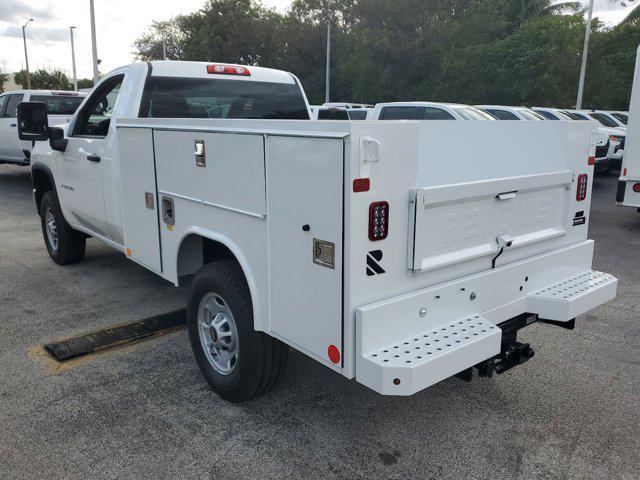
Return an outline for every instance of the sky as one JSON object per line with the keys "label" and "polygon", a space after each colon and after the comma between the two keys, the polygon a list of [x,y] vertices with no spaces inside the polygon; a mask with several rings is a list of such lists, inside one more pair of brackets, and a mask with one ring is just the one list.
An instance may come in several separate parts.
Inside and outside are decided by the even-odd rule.
{"label": "sky", "polygon": [[[75,49],[78,78],[92,78],[91,36],[89,10],[89,0],[0,0],[0,71],[13,72],[24,68],[24,55],[21,26],[31,18],[35,19],[26,27],[29,64],[31,71],[41,68],[63,70],[71,77],[72,66],[69,27],[74,26]],[[102,60],[100,71],[105,73],[116,67],[133,62],[133,43],[145,30],[153,20],[164,20],[179,14],[191,13],[199,8],[205,0],[95,0],[98,57]],[[595,14],[604,22],[614,24],[621,20],[631,6],[621,6],[621,1],[595,0]],[[263,5],[285,12],[292,0],[262,0]],[[586,4],[589,0],[581,0]]]}

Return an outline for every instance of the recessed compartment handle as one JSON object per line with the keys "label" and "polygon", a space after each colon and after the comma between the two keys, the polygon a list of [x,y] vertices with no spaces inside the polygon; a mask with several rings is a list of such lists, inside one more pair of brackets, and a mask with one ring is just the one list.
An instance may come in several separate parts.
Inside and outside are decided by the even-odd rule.
{"label": "recessed compartment handle", "polygon": [[169,197],[163,196],[161,200],[161,207],[162,219],[165,224],[169,226],[175,225],[175,214],[174,203],[173,199]]}
{"label": "recessed compartment handle", "polygon": [[517,192],[518,191],[511,191],[509,192],[505,192],[497,194],[495,198],[498,200],[506,200],[516,198]]}

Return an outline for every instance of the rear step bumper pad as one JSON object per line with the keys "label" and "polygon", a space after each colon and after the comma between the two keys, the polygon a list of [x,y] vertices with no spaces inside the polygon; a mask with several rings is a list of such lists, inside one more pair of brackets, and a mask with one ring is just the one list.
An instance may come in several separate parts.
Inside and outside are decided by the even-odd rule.
{"label": "rear step bumper pad", "polygon": [[411,336],[402,340],[369,352],[363,352],[358,358],[357,381],[382,394],[391,395],[411,395],[499,353],[501,346],[501,330],[494,324],[480,315],[476,314],[434,325],[429,329]]}
{"label": "rear step bumper pad", "polygon": [[528,295],[528,312],[537,314],[541,319],[560,321],[568,321],[614,298],[617,290],[617,279],[609,274],[591,270],[546,287]]}
{"label": "rear step bumper pad", "polygon": [[[411,302],[398,298],[381,306],[376,304],[358,309],[356,313],[356,335],[357,339],[356,380],[383,395],[411,395],[436,383],[499,354],[501,350],[502,329],[478,313],[468,314],[458,318],[449,311],[449,318],[437,318],[448,314],[443,311],[431,318],[429,330],[425,329],[424,321],[406,313],[416,310]],[[609,274],[589,270],[563,279],[524,296],[522,304],[523,313],[536,314],[542,319],[566,322],[614,298],[617,287],[617,279]]]}

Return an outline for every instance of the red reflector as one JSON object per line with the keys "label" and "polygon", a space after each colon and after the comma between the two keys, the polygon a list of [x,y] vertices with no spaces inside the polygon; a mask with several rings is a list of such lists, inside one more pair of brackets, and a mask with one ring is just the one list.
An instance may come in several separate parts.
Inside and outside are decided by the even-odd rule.
{"label": "red reflector", "polygon": [[586,197],[587,192],[588,176],[587,174],[580,174],[578,177],[577,186],[576,201],[583,201]]}
{"label": "red reflector", "polygon": [[635,183],[632,188],[633,188],[633,191],[637,193],[640,193],[640,183]]}
{"label": "red reflector", "polygon": [[596,161],[596,157],[594,156],[590,156],[588,159],[588,165],[591,166],[595,165]]}
{"label": "red reflector", "polygon": [[211,65],[207,65],[207,72],[210,74],[222,74],[229,75],[250,76],[251,74],[249,70],[245,67],[241,66],[226,65],[215,64]]}
{"label": "red reflector", "polygon": [[340,362],[340,352],[338,348],[334,345],[330,345],[327,352],[329,358],[332,363],[337,364]]}
{"label": "red reflector", "polygon": [[626,178],[627,174],[627,168],[624,168],[623,171],[623,176],[625,176]]}
{"label": "red reflector", "polygon": [[382,240],[387,238],[388,232],[389,206],[388,202],[384,201],[379,202],[370,203],[369,214],[369,239],[372,241]]}
{"label": "red reflector", "polygon": [[361,178],[357,179],[353,179],[353,192],[365,192],[370,190],[370,179],[368,178]]}

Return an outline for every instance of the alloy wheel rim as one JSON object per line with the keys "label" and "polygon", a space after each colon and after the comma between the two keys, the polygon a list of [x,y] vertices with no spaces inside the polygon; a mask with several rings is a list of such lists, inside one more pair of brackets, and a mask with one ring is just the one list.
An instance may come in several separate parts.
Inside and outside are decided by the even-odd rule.
{"label": "alloy wheel rim", "polygon": [[211,292],[203,296],[198,307],[198,332],[203,350],[208,361],[215,371],[223,375],[229,375],[234,371],[237,365],[239,350],[237,329],[234,317],[226,302],[219,294]]}
{"label": "alloy wheel rim", "polygon": [[45,215],[45,228],[48,242],[52,250],[56,251],[58,248],[58,236],[57,227],[54,215],[50,208],[47,208]]}

